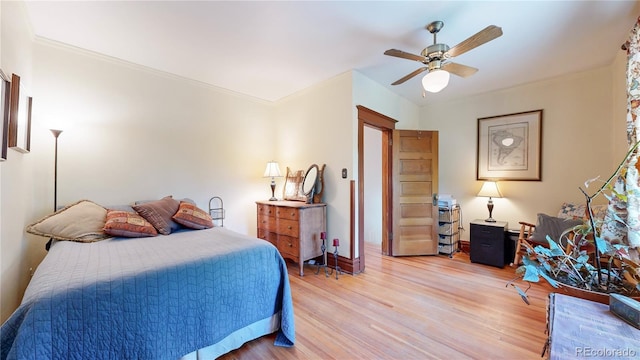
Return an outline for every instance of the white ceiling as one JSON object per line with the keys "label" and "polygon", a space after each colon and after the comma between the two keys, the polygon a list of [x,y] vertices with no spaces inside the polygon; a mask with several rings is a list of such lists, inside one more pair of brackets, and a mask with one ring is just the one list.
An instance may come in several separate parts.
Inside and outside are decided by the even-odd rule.
{"label": "white ceiling", "polygon": [[[421,106],[434,102],[505,88],[610,64],[625,41],[640,12],[640,1],[595,1],[257,1],[26,1],[35,36],[48,39],[181,76],[268,101],[275,101],[308,87],[353,69]],[[419,75],[397,87],[389,84],[423,65],[417,62],[383,55],[384,50],[394,48],[417,54],[434,40],[424,26],[435,20],[442,20],[446,24],[438,36],[438,42],[453,46],[491,24],[501,26],[505,35],[453,59],[458,63],[478,68],[478,73],[465,79],[453,76],[448,87],[438,94],[429,94],[423,99]]]}

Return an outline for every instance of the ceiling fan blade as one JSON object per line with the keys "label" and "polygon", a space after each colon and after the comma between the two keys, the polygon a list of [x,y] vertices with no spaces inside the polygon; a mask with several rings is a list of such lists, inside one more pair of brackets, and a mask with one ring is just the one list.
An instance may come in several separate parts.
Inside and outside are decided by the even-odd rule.
{"label": "ceiling fan blade", "polygon": [[424,56],[408,53],[400,50],[394,49],[390,49],[384,52],[385,56],[386,55],[407,59],[409,60],[413,60],[425,63],[427,60]]}
{"label": "ceiling fan blade", "polygon": [[502,36],[503,33],[501,28],[494,25],[491,25],[453,47],[448,50],[447,53],[450,57],[456,57],[481,45]]}
{"label": "ceiling fan blade", "polygon": [[416,70],[400,79],[391,84],[393,85],[397,85],[401,84],[415,76],[423,72],[428,70],[427,66]]}
{"label": "ceiling fan blade", "polygon": [[441,66],[441,69],[458,76],[465,78],[474,74],[479,70],[479,69],[468,66],[456,63],[451,62],[447,62],[447,63]]}

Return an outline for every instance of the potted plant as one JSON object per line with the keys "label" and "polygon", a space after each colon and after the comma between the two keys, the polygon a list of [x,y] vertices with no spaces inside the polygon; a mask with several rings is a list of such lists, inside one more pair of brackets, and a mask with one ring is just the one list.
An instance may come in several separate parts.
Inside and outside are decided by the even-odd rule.
{"label": "potted plant", "polygon": [[[600,302],[608,303],[608,293],[616,293],[635,298],[640,298],[640,268],[637,249],[633,249],[623,241],[613,240],[602,236],[601,230],[607,222],[620,224],[626,227],[624,216],[609,215],[603,219],[594,219],[591,201],[602,193],[612,205],[626,213],[627,197],[623,186],[629,166],[636,166],[630,163],[631,155],[638,149],[639,142],[630,149],[616,170],[600,187],[596,192],[590,195],[580,187],[580,191],[584,194],[586,201],[587,219],[584,223],[571,228],[563,232],[559,239],[546,238],[549,246],[522,244],[526,252],[522,259],[522,265],[516,269],[517,277],[506,285],[515,287],[525,303],[529,304],[527,292],[533,282],[539,282],[541,278],[555,288],[561,288],[570,295],[577,296]],[[515,283],[520,279],[528,283],[529,287],[524,290]],[[599,177],[585,181],[585,187],[594,182],[599,181]]]}

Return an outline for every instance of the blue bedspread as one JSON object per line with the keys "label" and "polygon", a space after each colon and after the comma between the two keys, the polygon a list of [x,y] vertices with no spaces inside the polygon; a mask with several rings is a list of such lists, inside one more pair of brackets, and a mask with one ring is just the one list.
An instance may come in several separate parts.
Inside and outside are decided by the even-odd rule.
{"label": "blue bedspread", "polygon": [[292,346],[295,340],[293,309],[286,265],[276,248],[267,242],[217,227],[209,230],[184,231],[165,236],[133,239],[117,238],[88,244],[56,241],[30,281],[20,306],[0,329],[1,359],[176,359],[196,350],[218,342],[234,331],[280,313],[280,326],[276,338],[276,345]]}

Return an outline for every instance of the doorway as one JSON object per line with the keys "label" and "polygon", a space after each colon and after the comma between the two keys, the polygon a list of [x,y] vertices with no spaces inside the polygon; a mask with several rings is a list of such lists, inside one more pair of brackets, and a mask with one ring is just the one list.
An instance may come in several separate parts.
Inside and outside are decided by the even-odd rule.
{"label": "doorway", "polygon": [[365,187],[364,183],[365,177],[365,158],[364,145],[365,127],[369,128],[367,131],[374,129],[380,134],[380,153],[371,155],[378,158],[380,162],[380,216],[382,217],[380,233],[381,252],[385,255],[390,255],[391,251],[389,237],[391,225],[391,168],[392,160],[391,155],[392,131],[395,127],[397,121],[389,117],[362,106],[358,105],[358,175],[357,196],[358,202],[357,211],[358,237],[357,241],[358,245],[359,267],[359,271],[363,271],[365,267],[364,246],[365,233],[364,235],[365,223],[364,213],[365,205]]}
{"label": "doorway", "polygon": [[382,193],[382,138],[383,134],[381,130],[365,125],[364,130],[364,157],[363,161],[364,165],[364,204],[366,211],[364,211],[364,226],[363,230],[365,243],[374,244],[381,248],[382,246]]}
{"label": "doorway", "polygon": [[[397,256],[416,255],[437,255],[437,225],[438,209],[436,199],[438,188],[438,131],[404,130],[395,130],[396,120],[362,106],[358,106],[358,157],[357,214],[352,213],[357,219],[357,261],[354,261],[354,271],[363,271],[365,267],[364,246],[366,234],[365,215],[372,205],[380,204],[380,211],[373,209],[373,220],[381,215],[381,225],[374,230],[380,233],[381,254]],[[370,161],[380,169],[380,181],[377,177],[372,181],[379,182],[380,199],[366,203],[365,188],[365,163]],[[365,154],[365,134],[379,134],[379,148]]]}

